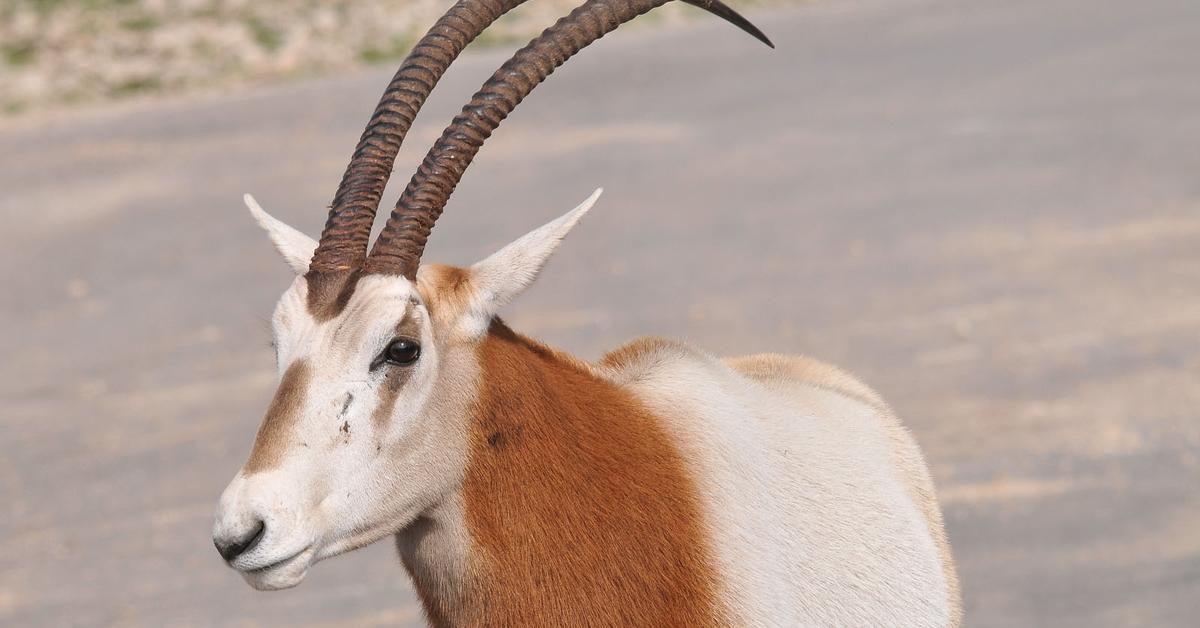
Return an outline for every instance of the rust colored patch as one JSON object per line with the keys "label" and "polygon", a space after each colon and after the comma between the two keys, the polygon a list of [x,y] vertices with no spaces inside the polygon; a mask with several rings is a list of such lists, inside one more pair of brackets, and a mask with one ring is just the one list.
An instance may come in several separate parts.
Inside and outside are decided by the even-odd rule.
{"label": "rust colored patch", "polygon": [[471,274],[469,269],[439,264],[429,264],[422,267],[418,282],[418,289],[424,300],[427,308],[435,319],[446,324],[452,323],[456,317],[462,313],[467,306],[471,293]]}
{"label": "rust colored patch", "polygon": [[457,294],[465,292],[470,283],[471,275],[469,269],[441,264],[429,264],[432,275],[439,287],[439,292],[443,292],[449,294]]}
{"label": "rust colored patch", "polygon": [[302,359],[291,364],[285,372],[258,432],[249,458],[243,469],[244,474],[251,474],[271,469],[278,466],[287,449],[291,428],[306,397],[310,375],[308,362]]}
{"label": "rust colored patch", "polygon": [[331,271],[325,272],[310,270],[305,276],[308,290],[307,295],[307,308],[311,315],[320,323],[334,318],[343,311],[354,291],[360,274],[359,270],[345,271]]}
{"label": "rust colored patch", "polygon": [[680,455],[654,415],[631,396],[572,359],[516,334],[497,321],[478,349],[482,373],[477,414],[470,428],[470,460],[463,488],[467,523],[475,550],[468,572],[460,604],[450,605],[435,591],[421,591],[430,619],[443,626],[714,626],[728,623],[717,599],[713,552],[708,544],[697,488]]}

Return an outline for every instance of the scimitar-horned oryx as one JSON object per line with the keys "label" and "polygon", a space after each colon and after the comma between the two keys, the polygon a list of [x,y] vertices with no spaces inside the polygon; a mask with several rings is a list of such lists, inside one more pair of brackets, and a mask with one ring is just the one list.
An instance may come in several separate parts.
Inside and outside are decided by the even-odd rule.
{"label": "scimitar-horned oryx", "polygon": [[[250,210],[297,275],[272,315],[279,382],[246,464],[222,493],[213,538],[222,557],[256,589],[279,589],[298,585],[315,562],[391,536],[434,626],[945,626],[960,622],[956,577],[930,475],[914,441],[876,392],[840,370],[806,358],[771,354],[719,359],[682,343],[653,338],[636,340],[590,364],[519,334],[497,319],[497,311],[531,284],[559,243],[596,201],[599,190],[578,207],[468,268],[419,263],[428,235],[452,191],[484,141],[535,86],[582,47],[667,0],[589,0],[517,52],[477,92],[424,158],[368,255],[371,225],[399,146],[428,93],[463,47],[520,0],[461,0],[417,44],[389,85],[346,169],[319,242],[272,218],[247,197]],[[718,0],[688,0],[769,43],[759,30]]]}

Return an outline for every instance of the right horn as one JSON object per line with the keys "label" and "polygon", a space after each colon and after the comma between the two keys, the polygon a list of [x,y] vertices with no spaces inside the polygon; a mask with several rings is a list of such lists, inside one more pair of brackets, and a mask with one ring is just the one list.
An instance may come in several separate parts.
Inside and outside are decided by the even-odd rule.
{"label": "right horn", "polygon": [[460,0],[441,17],[412,49],[384,92],[358,143],[331,204],[328,218],[309,269],[320,273],[345,271],[360,267],[367,253],[370,232],[381,197],[391,174],[396,155],[418,111],[447,68],[466,46],[499,17],[526,0]]}
{"label": "right horn", "polygon": [[[560,65],[583,48],[624,23],[671,0],[589,0],[542,33],[504,63],[472,98],[429,151],[398,201],[363,267],[365,273],[400,275],[414,280],[427,239],[445,204],[485,140],[527,95]],[[757,27],[718,0],[684,0],[688,3],[720,16],[773,48],[773,44]]]}

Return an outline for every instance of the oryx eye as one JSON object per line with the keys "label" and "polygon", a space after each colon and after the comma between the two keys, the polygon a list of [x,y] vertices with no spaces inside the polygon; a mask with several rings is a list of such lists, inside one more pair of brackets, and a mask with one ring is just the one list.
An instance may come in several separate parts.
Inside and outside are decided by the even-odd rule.
{"label": "oryx eye", "polygon": [[409,365],[415,362],[420,356],[420,345],[415,341],[401,338],[394,340],[389,344],[384,353],[386,361],[394,364],[403,365]]}

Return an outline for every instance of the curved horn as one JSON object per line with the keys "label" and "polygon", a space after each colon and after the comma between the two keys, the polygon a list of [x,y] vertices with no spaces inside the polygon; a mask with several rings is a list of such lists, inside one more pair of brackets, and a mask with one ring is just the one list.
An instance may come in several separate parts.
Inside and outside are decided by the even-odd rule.
{"label": "curved horn", "polygon": [[443,15],[412,49],[385,90],[358,143],[331,204],[328,218],[309,269],[320,272],[343,271],[358,267],[366,257],[370,232],[381,196],[390,176],[396,155],[419,109],[447,68],[466,46],[498,18],[526,0],[460,0]]}
{"label": "curved horn", "polygon": [[[486,139],[525,97],[560,65],[583,48],[624,23],[671,0],[589,0],[533,40],[504,63],[472,98],[427,154],[397,203],[363,267],[366,273],[395,274],[414,279],[429,234],[466,169]],[[731,22],[773,48],[768,38],[744,18],[717,0],[685,0]]]}

